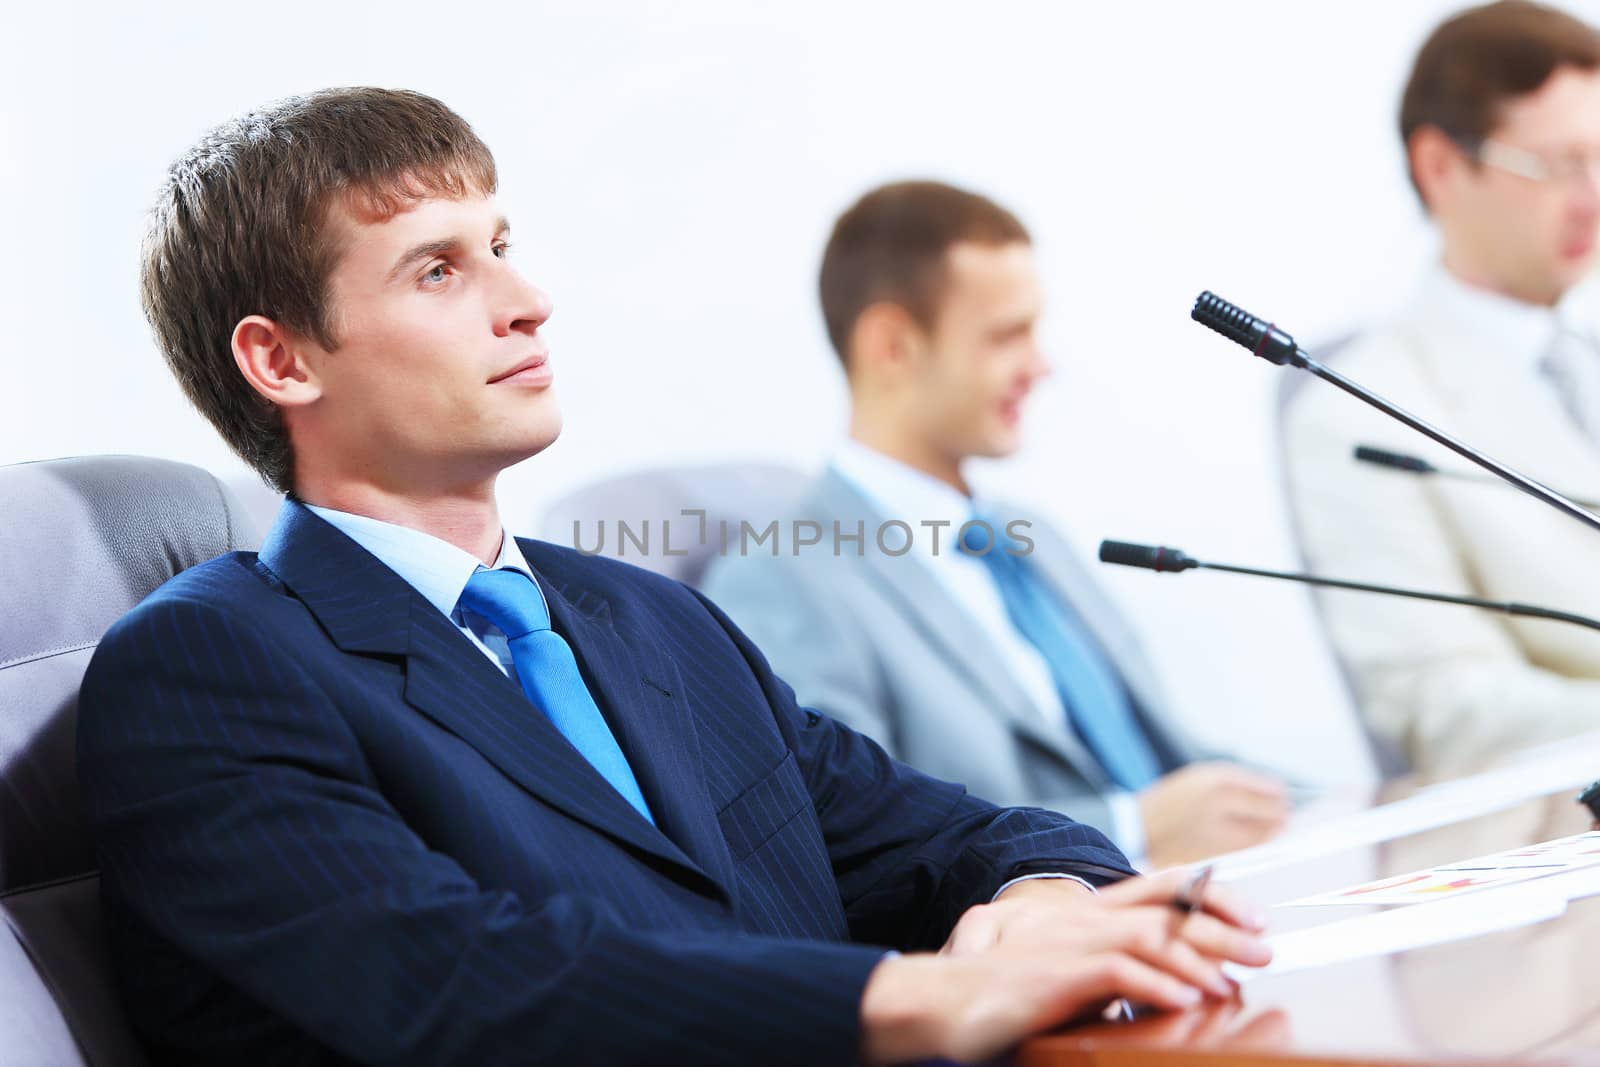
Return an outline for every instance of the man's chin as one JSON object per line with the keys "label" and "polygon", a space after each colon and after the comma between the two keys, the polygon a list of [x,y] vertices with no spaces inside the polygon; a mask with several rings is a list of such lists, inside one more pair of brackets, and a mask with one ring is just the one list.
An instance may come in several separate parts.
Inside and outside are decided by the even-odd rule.
{"label": "man's chin", "polygon": [[517,442],[505,455],[502,469],[511,467],[539,455],[555,444],[559,438],[562,428],[561,421],[557,419],[554,424],[541,427],[540,432],[528,436]]}
{"label": "man's chin", "polygon": [[1600,273],[1600,247],[1592,246],[1585,254],[1573,257],[1565,272],[1568,277],[1569,287],[1591,279]]}
{"label": "man's chin", "polygon": [[1597,266],[1600,266],[1600,259],[1593,255],[1580,258],[1569,259],[1561,264],[1552,274],[1550,287],[1551,293],[1550,303],[1558,302],[1571,290],[1595,276]]}
{"label": "man's chin", "polygon": [[989,434],[975,455],[988,459],[1006,459],[1019,451],[1022,445],[1022,435],[1019,427],[1007,427]]}

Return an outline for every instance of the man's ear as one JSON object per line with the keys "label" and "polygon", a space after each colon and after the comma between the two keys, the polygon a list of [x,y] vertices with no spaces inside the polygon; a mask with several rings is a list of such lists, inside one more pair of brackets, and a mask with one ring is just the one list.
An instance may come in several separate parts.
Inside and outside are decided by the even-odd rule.
{"label": "man's ear", "polygon": [[304,344],[271,319],[258,315],[250,315],[239,321],[233,333],[231,343],[236,365],[253,388],[269,401],[281,407],[297,407],[306,405],[320,398],[322,391],[314,366],[307,360]]}
{"label": "man's ear", "polygon": [[893,302],[881,301],[867,307],[858,316],[850,335],[850,363],[853,378],[861,377],[874,381],[890,380],[902,376],[915,361],[923,344],[923,333],[907,310]]}
{"label": "man's ear", "polygon": [[1423,126],[1414,131],[1407,145],[1408,162],[1415,182],[1430,215],[1436,215],[1441,208],[1449,203],[1455,182],[1467,160],[1461,148],[1437,126]]}

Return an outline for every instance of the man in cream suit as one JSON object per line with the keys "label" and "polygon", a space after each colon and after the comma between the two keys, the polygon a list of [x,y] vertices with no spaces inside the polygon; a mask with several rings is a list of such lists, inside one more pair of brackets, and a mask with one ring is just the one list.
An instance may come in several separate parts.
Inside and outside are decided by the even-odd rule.
{"label": "man in cream suit", "polygon": [[1021,404],[1036,381],[1050,371],[1034,336],[1042,298],[1028,233],[1013,215],[983,197],[934,182],[905,182],[871,191],[838,220],[824,256],[820,280],[824,318],[848,376],[852,402],[850,435],[792,516],[811,534],[778,553],[731,551],[713,567],[705,589],[760,645],[802,702],[865,732],[915,767],[957,780],[998,803],[1050,807],[1106,830],[1126,853],[1160,867],[1257,843],[1279,829],[1286,812],[1284,786],[1267,776],[1223,763],[1195,763],[1195,748],[1171,722],[1157,680],[1133,633],[1048,524],[1025,511],[974,497],[963,470],[969,458],[1007,456],[1019,446]]}
{"label": "man in cream suit", "polygon": [[[1502,2],[1467,11],[1442,24],[1421,49],[1404,95],[1400,119],[1412,180],[1441,237],[1441,255],[1403,312],[1333,356],[1338,370],[1475,446],[1570,495],[1600,498],[1600,348],[1592,274],[1600,216],[1600,35],[1564,12],[1524,2]],[[1353,445],[1367,444],[1423,456],[1442,469],[1461,470],[1468,464],[1335,390],[1309,386],[1285,411],[1285,451],[1293,502],[1307,563],[1321,574],[1508,600],[1600,616],[1600,534],[1509,488],[1383,470],[1351,461]],[[1515,620],[1468,609],[1330,592],[1320,599],[1326,623],[1369,724],[1426,772],[1461,773],[1515,748],[1600,728],[1600,633],[1555,622]]]}

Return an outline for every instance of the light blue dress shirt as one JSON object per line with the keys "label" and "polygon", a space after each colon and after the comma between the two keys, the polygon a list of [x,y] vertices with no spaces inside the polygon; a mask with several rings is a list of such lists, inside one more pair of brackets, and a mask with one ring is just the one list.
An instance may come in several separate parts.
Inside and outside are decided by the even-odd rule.
{"label": "light blue dress shirt", "polygon": [[[308,504],[306,508],[341,531],[389,567],[458,627],[464,635],[509,677],[515,680],[514,667],[506,636],[490,622],[473,612],[465,616],[456,606],[468,580],[481,564],[478,559],[459,547],[417,530],[372,518]],[[513,536],[502,530],[502,544],[494,568],[512,568],[534,577]]]}

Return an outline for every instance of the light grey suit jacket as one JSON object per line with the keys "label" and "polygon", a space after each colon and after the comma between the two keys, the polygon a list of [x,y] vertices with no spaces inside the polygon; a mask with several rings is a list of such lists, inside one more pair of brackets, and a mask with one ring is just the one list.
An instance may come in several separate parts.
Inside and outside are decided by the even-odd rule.
{"label": "light grey suit jacket", "polygon": [[[823,543],[795,554],[787,548],[776,557],[761,549],[715,561],[703,589],[749,634],[803,703],[878,739],[893,755],[930,774],[964,783],[973,794],[999,804],[1053,808],[1089,825],[1110,828],[1110,811],[1101,795],[1116,788],[1098,762],[1062,721],[1048,721],[1008,671],[990,637],[959,608],[923,559],[879,552],[872,536],[883,518],[848,481],[828,469],[798,503],[793,518],[814,520],[824,529]],[[1153,672],[1131,630],[1047,522],[1012,508],[1003,514],[1032,522],[1033,562],[1094,633],[1125,682],[1166,770],[1188,762],[1199,754],[1172,724]],[[851,542],[835,556],[832,533],[835,520],[848,535],[865,521],[865,552],[858,555]]]}

